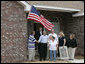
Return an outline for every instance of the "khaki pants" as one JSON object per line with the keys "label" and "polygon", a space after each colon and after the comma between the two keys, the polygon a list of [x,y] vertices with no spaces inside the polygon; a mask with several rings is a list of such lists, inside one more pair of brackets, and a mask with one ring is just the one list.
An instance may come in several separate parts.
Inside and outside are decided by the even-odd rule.
{"label": "khaki pants", "polygon": [[59,47],[60,59],[68,59],[68,53],[67,46],[64,46],[64,49],[61,45],[61,47]]}
{"label": "khaki pants", "polygon": [[73,48],[69,47],[68,49],[68,53],[69,59],[74,59],[75,53],[75,49],[77,48]]}
{"label": "khaki pants", "polygon": [[29,54],[29,60],[32,61],[30,60],[35,60],[35,49],[28,49],[29,51],[28,50]]}

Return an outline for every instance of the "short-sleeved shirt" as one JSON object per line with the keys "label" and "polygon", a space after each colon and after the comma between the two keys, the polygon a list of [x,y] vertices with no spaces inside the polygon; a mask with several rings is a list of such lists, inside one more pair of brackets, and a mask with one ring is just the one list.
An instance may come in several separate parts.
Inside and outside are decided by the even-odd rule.
{"label": "short-sleeved shirt", "polygon": [[49,42],[49,50],[57,50],[56,46],[58,43],[58,41],[54,40],[54,43],[51,39]]}
{"label": "short-sleeved shirt", "polygon": [[51,32],[48,36],[49,38],[51,35],[55,37],[55,41],[56,39],[58,42],[58,37],[56,33],[52,34]]}
{"label": "short-sleeved shirt", "polygon": [[59,46],[63,46],[65,37],[59,37]]}

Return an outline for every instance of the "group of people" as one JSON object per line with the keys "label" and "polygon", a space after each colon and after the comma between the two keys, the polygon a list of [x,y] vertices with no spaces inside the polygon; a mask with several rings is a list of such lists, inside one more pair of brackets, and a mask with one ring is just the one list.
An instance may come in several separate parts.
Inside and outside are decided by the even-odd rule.
{"label": "group of people", "polygon": [[[50,34],[47,35],[46,31],[42,31],[42,27],[41,27],[38,29],[40,30],[35,33],[35,31],[32,31],[31,35],[29,35],[28,41],[28,45],[29,59],[30,61],[34,61],[35,59],[35,43],[37,43],[38,47],[39,59],[40,61],[44,60],[45,62],[46,59],[50,59],[52,62],[52,60],[56,61],[57,56],[61,57],[60,53],[62,53],[60,51],[62,50],[59,48],[66,46],[68,51],[68,54],[69,58],[67,59],[72,60],[74,59],[75,52],[77,45],[76,39],[74,34],[70,34],[69,38],[67,39],[62,31],[59,33],[59,34],[58,36],[55,32],[54,34],[54,29],[52,29]],[[58,51],[58,55],[57,53]],[[65,54],[64,52],[63,54]]]}

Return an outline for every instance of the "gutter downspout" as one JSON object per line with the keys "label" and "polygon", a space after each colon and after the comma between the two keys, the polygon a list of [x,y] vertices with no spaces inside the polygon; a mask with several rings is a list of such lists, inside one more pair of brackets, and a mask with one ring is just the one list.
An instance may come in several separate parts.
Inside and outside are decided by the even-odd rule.
{"label": "gutter downspout", "polygon": [[29,12],[31,9],[31,4],[30,6],[27,2],[23,1],[16,1],[19,3],[23,6],[24,6],[24,10],[25,12]]}

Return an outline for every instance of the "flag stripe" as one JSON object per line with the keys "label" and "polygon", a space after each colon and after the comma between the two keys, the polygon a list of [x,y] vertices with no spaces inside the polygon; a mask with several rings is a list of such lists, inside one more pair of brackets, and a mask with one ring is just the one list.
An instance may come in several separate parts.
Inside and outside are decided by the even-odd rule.
{"label": "flag stripe", "polygon": [[38,20],[36,21],[40,22],[46,27],[50,29],[52,28],[48,26],[43,22],[41,21],[42,20],[33,16],[29,16],[28,19],[32,18],[33,19]]}
{"label": "flag stripe", "polygon": [[54,26],[54,25],[43,17],[43,15],[41,15],[41,19],[42,17],[44,21],[47,21],[45,22],[50,24],[50,25]]}
{"label": "flag stripe", "polygon": [[[29,17],[32,17],[39,20],[39,21],[43,21],[37,16],[37,18],[35,15],[31,15],[30,13]],[[41,22],[44,23],[47,27],[52,28],[46,24],[47,23]]]}
{"label": "flag stripe", "polygon": [[[35,14],[33,15],[30,14],[28,18],[29,20],[30,18],[34,19],[39,22],[42,23],[43,27],[44,25],[46,29],[51,30],[53,26],[51,27],[47,25],[43,22],[40,21],[42,21],[39,16]],[[38,17],[35,17],[36,16]]]}
{"label": "flag stripe", "polygon": [[[45,17],[40,16],[42,20],[43,19],[44,20],[46,24],[50,26],[55,26],[44,18]],[[39,16],[33,13],[29,14],[31,15],[35,15],[36,17],[40,17]]]}
{"label": "flag stripe", "polygon": [[49,21],[43,20],[45,19],[41,17],[42,21],[51,27],[53,27],[53,25],[49,23],[47,22]]}
{"label": "flag stripe", "polygon": [[[48,23],[46,23],[50,21],[45,21],[41,16],[41,21],[45,22],[48,26],[53,27],[55,25]],[[39,16],[33,13],[28,16],[31,16],[38,17],[39,19]]]}
{"label": "flag stripe", "polygon": [[28,19],[34,20],[41,23],[45,28],[47,28],[47,30],[51,31],[50,30],[53,28],[51,27],[50,29],[45,26],[44,24],[39,21],[39,20],[32,17],[28,17]]}

